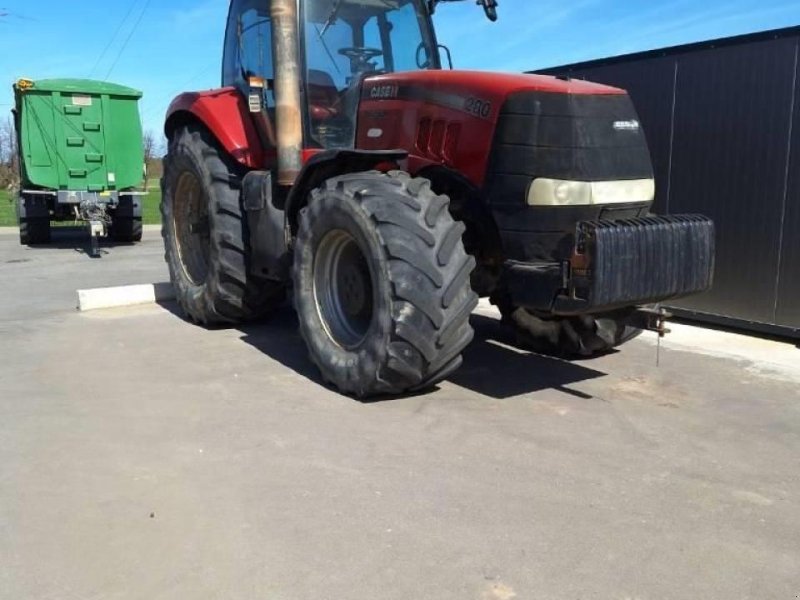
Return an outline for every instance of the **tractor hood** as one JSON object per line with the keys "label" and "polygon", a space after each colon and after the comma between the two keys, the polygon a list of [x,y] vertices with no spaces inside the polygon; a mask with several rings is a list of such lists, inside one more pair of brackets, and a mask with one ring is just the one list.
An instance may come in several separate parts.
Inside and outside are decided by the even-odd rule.
{"label": "tractor hood", "polygon": [[[499,201],[523,200],[531,181],[537,177],[570,180],[595,181],[651,178],[652,172],[646,142],[634,107],[624,90],[579,80],[565,80],[549,76],[465,71],[432,70],[381,75],[367,78],[363,82],[358,122],[357,147],[369,150],[409,148],[411,168],[444,167],[465,176],[478,187],[486,185],[496,188],[491,196]],[[493,186],[501,178],[503,186]]]}
{"label": "tractor hood", "polygon": [[522,74],[512,74],[472,71],[428,70],[382,75],[368,78],[364,81],[363,98],[372,100],[387,99],[402,99],[428,101],[449,108],[467,108],[466,112],[473,113],[477,110],[480,116],[491,119],[496,116],[502,104],[510,95],[520,92],[536,92],[566,95],[626,95],[623,90],[604,85],[578,80],[565,80],[550,76]]}

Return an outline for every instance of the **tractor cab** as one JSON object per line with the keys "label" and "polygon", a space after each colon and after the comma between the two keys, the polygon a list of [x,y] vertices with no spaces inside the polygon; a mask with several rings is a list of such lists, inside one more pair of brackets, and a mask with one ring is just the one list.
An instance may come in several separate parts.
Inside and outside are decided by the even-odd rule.
{"label": "tractor cab", "polygon": [[[441,68],[428,4],[420,0],[306,0],[299,4],[299,32],[302,103],[305,146],[321,148],[353,148],[356,120],[362,82],[365,77],[400,72]],[[275,105],[272,30],[269,2],[262,0],[234,0],[231,4],[226,36],[222,78],[224,86],[234,86],[250,98],[255,81],[267,112],[274,118]]]}

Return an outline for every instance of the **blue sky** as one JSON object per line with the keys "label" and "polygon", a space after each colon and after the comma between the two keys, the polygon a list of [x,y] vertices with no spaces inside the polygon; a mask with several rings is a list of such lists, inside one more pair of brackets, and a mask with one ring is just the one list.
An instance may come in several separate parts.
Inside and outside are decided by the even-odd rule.
{"label": "blue sky", "polygon": [[[218,85],[222,42],[228,0],[78,0],[0,0],[0,115],[11,109],[11,84],[17,77],[104,77],[116,62],[109,79],[145,91],[141,112],[146,129],[158,130],[169,99],[181,90],[210,88]],[[440,5],[436,18],[440,41],[451,48],[456,68],[521,71],[738,34],[800,24],[800,0],[537,0],[500,0],[500,21],[491,24],[471,1]],[[105,55],[101,56],[129,9],[131,13]],[[138,20],[138,30],[129,35]]]}

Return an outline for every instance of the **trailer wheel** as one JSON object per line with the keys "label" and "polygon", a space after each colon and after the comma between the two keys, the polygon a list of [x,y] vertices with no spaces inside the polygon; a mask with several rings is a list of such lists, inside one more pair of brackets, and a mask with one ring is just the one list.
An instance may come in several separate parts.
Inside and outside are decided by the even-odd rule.
{"label": "trailer wheel", "polygon": [[249,232],[240,197],[241,168],[219,148],[209,133],[201,127],[190,125],[179,129],[171,140],[162,181],[162,234],[165,244],[166,258],[178,303],[190,319],[201,324],[230,324],[260,318],[283,301],[284,287],[278,283],[255,276],[249,272]]}
{"label": "trailer wheel", "polygon": [[516,334],[518,343],[522,346],[539,353],[564,357],[589,357],[605,353],[639,335],[641,330],[625,325],[622,314],[586,315],[573,317],[543,316],[537,315],[527,309],[514,306],[507,298],[493,298],[492,302],[499,308],[505,323],[512,327]]}
{"label": "trailer wheel", "polygon": [[129,243],[141,241],[143,233],[141,200],[134,196],[126,195],[120,195],[119,202],[112,217],[111,225],[109,230],[109,234],[112,240],[116,242]]}
{"label": "trailer wheel", "polygon": [[461,239],[465,227],[450,217],[447,197],[434,195],[426,179],[414,179],[404,173],[365,172],[334,177],[312,192],[308,206],[301,211],[294,263],[295,302],[302,336],[323,378],[343,392],[360,397],[402,393],[424,389],[446,378],[462,364],[461,353],[474,336],[468,318],[477,305],[477,296],[469,286],[476,259],[466,254]]}
{"label": "trailer wheel", "polygon": [[20,222],[20,241],[22,245],[36,245],[49,243],[51,239],[51,228],[49,219],[43,218],[30,218]]}
{"label": "trailer wheel", "polygon": [[50,243],[51,238],[51,226],[45,197],[32,197],[20,196],[18,200],[17,206],[21,245],[33,245]]}

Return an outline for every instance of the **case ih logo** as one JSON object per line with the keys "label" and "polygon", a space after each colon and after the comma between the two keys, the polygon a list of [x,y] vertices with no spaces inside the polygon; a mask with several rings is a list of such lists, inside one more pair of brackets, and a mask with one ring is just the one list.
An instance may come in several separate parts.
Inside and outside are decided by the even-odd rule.
{"label": "case ih logo", "polygon": [[398,98],[398,86],[394,85],[385,85],[383,86],[376,86],[370,89],[370,99],[383,99]]}

